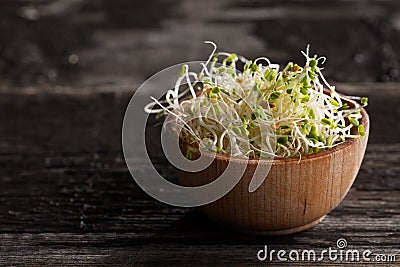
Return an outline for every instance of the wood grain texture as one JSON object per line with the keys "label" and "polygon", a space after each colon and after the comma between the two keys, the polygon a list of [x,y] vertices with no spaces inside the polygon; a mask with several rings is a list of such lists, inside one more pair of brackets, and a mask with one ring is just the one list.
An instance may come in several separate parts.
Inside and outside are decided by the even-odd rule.
{"label": "wood grain texture", "polygon": [[[398,87],[393,84],[368,84],[358,85],[344,84],[343,88],[356,94],[370,96],[370,105],[367,109],[371,118],[371,136],[362,166],[353,186],[344,200],[318,225],[301,233],[280,237],[259,237],[236,233],[219,227],[197,210],[171,207],[155,201],[140,190],[129,175],[122,156],[120,141],[120,130],[123,113],[130,95],[111,92],[88,94],[63,92],[55,93],[3,93],[0,98],[0,195],[0,265],[14,265],[27,266],[50,265],[68,266],[77,265],[196,265],[203,266],[259,264],[255,254],[266,245],[274,249],[310,249],[321,250],[335,245],[338,238],[346,238],[349,249],[370,249],[377,254],[395,254],[398,262],[386,263],[372,262],[370,266],[398,266],[400,258],[400,167],[400,140],[398,124],[393,122],[400,112]],[[168,177],[174,176],[173,170],[164,159],[155,153],[153,161],[160,172]],[[292,266],[316,266],[311,262],[295,262]],[[341,266],[346,263],[325,261],[324,266]],[[282,266],[286,264],[275,261],[270,265]],[[365,261],[357,266],[366,266]],[[386,127],[389,122],[391,131]]]}
{"label": "wood grain texture", "polygon": [[[248,58],[266,56],[275,63],[284,65],[289,61],[304,62],[300,52],[310,43],[312,52],[328,58],[324,74],[330,81],[350,82],[355,81],[400,81],[400,58],[397,52],[400,48],[398,12],[400,5],[397,0],[374,1],[358,0],[347,1],[335,0],[325,1],[283,0],[218,0],[187,1],[173,0],[153,0],[149,1],[107,0],[1,0],[0,5],[0,38],[1,48],[0,80],[2,85],[27,86],[40,90],[46,85],[54,92],[60,86],[69,86],[78,91],[83,87],[98,88],[104,86],[118,90],[135,88],[151,75],[168,66],[187,61],[206,59],[211,48],[203,44],[204,40],[214,40],[222,51],[233,51]],[[68,60],[71,54],[78,56],[78,62]]]}
{"label": "wood grain texture", "polygon": [[[365,128],[365,137],[357,139],[351,139],[346,142],[327,151],[302,157],[300,161],[298,159],[250,160],[239,159],[226,156],[216,155],[215,160],[213,155],[204,156],[214,159],[211,165],[203,171],[197,172],[187,172],[181,171],[177,172],[180,184],[187,186],[195,186],[204,185],[216,180],[224,179],[220,176],[230,168],[234,168],[236,174],[241,173],[241,168],[245,169],[243,175],[238,183],[231,191],[221,198],[201,208],[211,219],[221,225],[240,232],[264,235],[285,235],[305,230],[318,224],[328,212],[335,208],[346,195],[353,183],[359,170],[365,152],[369,134],[369,119],[366,111],[362,110],[363,117],[361,123]],[[256,169],[264,177],[260,177],[263,182],[256,191],[250,192],[249,186],[256,175]],[[183,142],[181,149],[183,155],[189,148],[189,144]],[[196,159],[200,156],[199,152],[196,148]]]}

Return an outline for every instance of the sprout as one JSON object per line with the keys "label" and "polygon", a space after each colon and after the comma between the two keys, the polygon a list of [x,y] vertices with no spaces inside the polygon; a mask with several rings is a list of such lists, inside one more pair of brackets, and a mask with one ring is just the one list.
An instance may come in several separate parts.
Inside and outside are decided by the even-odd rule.
{"label": "sprout", "polygon": [[349,107],[345,102],[345,104],[341,106],[338,110],[338,111],[342,111],[349,108]]}
{"label": "sprout", "polygon": [[185,64],[183,65],[182,65],[180,70],[178,74],[179,77],[183,77],[185,73],[188,66]]}
{"label": "sprout", "polygon": [[279,138],[278,138],[277,142],[281,144],[286,144],[288,141],[288,137],[281,137]]}
{"label": "sprout", "polygon": [[349,116],[348,119],[350,123],[354,126],[359,126],[359,124],[358,120],[354,118]]}
{"label": "sprout", "polygon": [[[175,88],[168,91],[164,101],[155,101],[146,106],[145,111],[149,113],[158,113],[158,117],[169,113],[175,117],[174,123],[184,126],[179,137],[191,144],[203,145],[219,153],[239,157],[263,158],[268,156],[283,157],[299,157],[332,148],[350,138],[359,138],[365,135],[364,128],[359,122],[362,117],[360,109],[368,104],[368,97],[346,97],[337,93],[334,86],[329,85],[321,72],[325,57],[310,56],[309,47],[302,53],[305,58],[304,67],[290,61],[281,72],[278,65],[271,63],[268,58],[262,57],[252,61],[234,53],[216,52],[217,47],[214,43],[206,41],[214,47],[200,73],[191,72],[186,64],[181,66]],[[242,73],[236,71],[236,64],[239,60],[244,65]],[[188,88],[179,94],[179,88],[184,82],[188,83]],[[186,158],[193,158],[192,150],[187,150]],[[358,134],[356,135],[350,130],[357,126]],[[324,93],[324,88],[329,89],[329,94]],[[193,84],[190,78],[196,78]],[[161,106],[157,110],[154,106]]]}
{"label": "sprout", "polygon": [[360,101],[362,103],[360,104],[367,105],[368,101],[368,98],[366,97],[362,97]]}
{"label": "sprout", "polygon": [[359,125],[358,127],[358,131],[361,136],[364,136],[365,134],[364,130],[364,126],[363,125]]}
{"label": "sprout", "polygon": [[333,125],[333,124],[332,120],[326,118],[322,118],[321,121],[322,124],[329,126]]}

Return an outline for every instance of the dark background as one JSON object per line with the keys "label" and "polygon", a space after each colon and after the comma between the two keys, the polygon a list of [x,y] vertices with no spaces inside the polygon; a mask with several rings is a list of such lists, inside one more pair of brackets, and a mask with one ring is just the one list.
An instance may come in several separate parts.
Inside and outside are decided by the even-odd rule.
{"label": "dark background", "polygon": [[[0,265],[26,266],[127,265],[197,265],[208,266],[258,264],[255,253],[266,245],[276,249],[311,249],[320,250],[335,247],[336,239],[345,238],[351,248],[396,256],[400,261],[400,124],[398,120],[400,116],[400,1],[336,0],[295,1],[213,0],[0,0]],[[127,104],[135,90],[146,78],[168,66],[187,61],[205,59],[212,49],[203,40],[211,40],[217,43],[220,49],[239,53],[249,58],[266,56],[280,65],[292,60],[304,63],[300,51],[310,44],[312,53],[327,57],[325,76],[343,93],[370,97],[368,111],[371,122],[371,132],[365,158],[356,180],[345,199],[318,225],[301,233],[275,237],[251,236],[229,231],[216,225],[196,209],[172,207],[154,200],[138,187],[127,170],[121,148],[121,124]],[[174,176],[173,168],[162,158],[156,156],[153,162],[163,175],[169,178]],[[291,266],[316,266],[313,262],[296,262]],[[344,265],[339,262],[324,262],[324,266]],[[146,167],[140,165],[141,159],[137,158],[139,168],[145,173]],[[383,263],[379,266],[395,266],[395,263]]]}
{"label": "dark background", "polygon": [[162,0],[142,1],[120,0],[56,0],[52,1],[40,0],[22,1],[18,0],[2,1],[0,5],[0,86],[5,87],[52,87],[58,86],[123,89],[133,90],[150,75],[168,66],[185,61],[206,59],[211,48],[203,44],[203,40],[211,40],[217,43],[221,50],[235,51],[249,58],[267,56],[274,62],[283,64],[291,60],[304,63],[300,52],[310,43],[312,53],[327,56],[326,76],[336,82],[399,82],[400,20],[400,2],[395,0],[389,1],[376,1],[360,0],[348,1],[330,0],[306,1],[208,0],[196,1]]}

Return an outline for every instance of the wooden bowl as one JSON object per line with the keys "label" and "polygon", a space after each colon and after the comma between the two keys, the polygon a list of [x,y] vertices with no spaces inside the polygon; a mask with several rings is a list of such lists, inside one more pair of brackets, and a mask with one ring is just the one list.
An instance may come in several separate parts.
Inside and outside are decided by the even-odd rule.
{"label": "wooden bowl", "polygon": [[[281,235],[293,233],[305,230],[316,225],[333,209],[338,206],[348,192],[354,181],[359,170],[366,148],[369,132],[369,120],[367,112],[363,108],[361,123],[365,129],[365,137],[354,139],[348,139],[343,143],[331,149],[307,156],[303,156],[300,162],[298,158],[278,158],[271,160],[245,159],[235,158],[217,154],[212,164],[202,171],[196,173],[179,171],[177,173],[179,183],[186,186],[197,186],[209,183],[217,178],[225,169],[230,161],[236,164],[247,164],[246,169],[240,181],[228,194],[216,201],[201,207],[202,211],[208,215],[210,219],[225,227],[248,233],[264,235]],[[250,193],[248,188],[257,164],[271,164],[272,160],[272,165],[267,177],[259,188],[255,191]],[[182,151],[186,151],[187,144],[181,144]]]}

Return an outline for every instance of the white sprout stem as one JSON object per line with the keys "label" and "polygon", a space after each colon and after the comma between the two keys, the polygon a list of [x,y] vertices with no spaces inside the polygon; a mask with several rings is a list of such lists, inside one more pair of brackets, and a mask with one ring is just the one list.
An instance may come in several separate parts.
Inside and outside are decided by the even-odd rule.
{"label": "white sprout stem", "polygon": [[[305,155],[334,147],[348,138],[360,138],[364,132],[353,134],[351,123],[357,125],[362,116],[358,111],[367,104],[360,97],[346,97],[337,93],[334,86],[329,85],[322,72],[326,57],[310,56],[309,44],[305,52],[301,51],[306,60],[304,67],[291,63],[283,71],[279,71],[279,65],[271,63],[267,57],[260,57],[251,62],[242,56],[225,52],[217,52],[217,46],[211,41],[204,42],[212,45],[213,49],[205,63],[201,63],[202,69],[199,74],[190,71],[187,65],[183,66],[183,75],[177,79],[174,89],[168,91],[164,101],[154,100],[145,107],[145,112],[154,113],[164,111],[174,116],[177,123],[182,123],[186,131],[181,132],[183,138],[199,141],[205,138],[212,138],[212,144],[219,153],[241,157],[262,157],[266,155],[277,157],[292,157]],[[244,72],[236,72],[236,60],[246,63]],[[193,85],[198,81],[203,83],[203,89],[197,93]],[[188,84],[188,88],[178,93],[184,81]],[[216,67],[217,62],[222,56],[222,67]],[[330,94],[324,94],[324,86],[330,90]],[[189,93],[191,98],[181,101]],[[356,100],[361,101],[363,105],[358,104]],[[154,109],[157,104],[161,109]]]}

